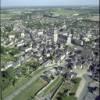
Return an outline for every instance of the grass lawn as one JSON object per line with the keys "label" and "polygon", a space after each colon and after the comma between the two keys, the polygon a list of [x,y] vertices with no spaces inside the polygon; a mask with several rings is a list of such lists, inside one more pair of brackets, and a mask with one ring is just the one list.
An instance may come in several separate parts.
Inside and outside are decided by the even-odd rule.
{"label": "grass lawn", "polygon": [[[33,78],[37,76],[39,79],[39,75],[40,75],[46,70],[48,70],[48,68],[43,69],[45,68],[43,67],[42,67],[38,69],[37,70],[30,74],[30,77],[26,77],[24,76],[18,79],[16,83],[15,82],[15,86],[10,85],[4,90],[3,91],[3,98],[5,98],[13,93],[17,90],[24,85]],[[51,68],[51,67],[50,66],[50,68]]]}
{"label": "grass lawn", "polygon": [[77,98],[73,96],[64,96],[64,98],[63,96],[61,100],[77,100]]}
{"label": "grass lawn", "polygon": [[79,13],[76,11],[72,10],[68,10],[60,9],[60,8],[55,11],[53,12],[56,14],[57,14],[65,16],[71,16],[75,13]]}
{"label": "grass lawn", "polygon": [[9,95],[14,92],[14,91],[20,87],[26,82],[28,81],[28,79],[24,77],[22,77],[16,82],[15,86],[11,85],[11,84],[4,90],[3,91],[3,97],[5,97]]}
{"label": "grass lawn", "polygon": [[[0,86],[0,100],[1,100],[2,96],[2,91]],[[1,83],[0,85],[1,87]]]}
{"label": "grass lawn", "polygon": [[44,96],[50,94],[50,93],[54,93],[56,89],[57,89],[59,85],[62,81],[62,77],[58,77],[51,83],[49,84],[51,85],[46,86],[48,87],[44,89],[44,90],[40,95],[40,96]]}
{"label": "grass lawn", "polygon": [[[24,77],[19,78],[16,83],[15,86],[13,86],[11,85],[6,88],[3,92],[3,97],[5,97],[9,95],[15,91],[22,86],[31,79],[29,78],[31,77],[27,77],[23,76]],[[34,76],[41,72],[43,69],[44,68],[40,69],[39,69],[32,73],[31,76]]]}
{"label": "grass lawn", "polygon": [[75,83],[73,87],[71,88],[71,92],[77,93],[76,92],[78,87],[81,80],[80,78],[76,78],[75,80],[74,78]]}
{"label": "grass lawn", "polygon": [[27,100],[31,98],[32,97],[34,97],[37,92],[47,84],[46,82],[39,78],[40,79],[38,79],[30,85],[23,91],[18,95],[16,96],[15,97],[13,100]]}
{"label": "grass lawn", "polygon": [[64,91],[69,90],[70,90],[70,93],[76,93],[78,87],[81,80],[80,78],[77,78],[73,79],[74,84],[72,84],[69,82],[65,81],[61,86],[57,94],[53,100],[58,100],[55,98],[60,97],[61,97],[61,100],[77,100],[77,99],[74,95],[74,94],[70,96],[69,94],[69,96],[65,95],[63,94],[65,94]]}
{"label": "grass lawn", "polygon": [[6,55],[1,55],[1,61],[7,62],[10,61],[14,61],[14,57],[8,54],[4,54]]}

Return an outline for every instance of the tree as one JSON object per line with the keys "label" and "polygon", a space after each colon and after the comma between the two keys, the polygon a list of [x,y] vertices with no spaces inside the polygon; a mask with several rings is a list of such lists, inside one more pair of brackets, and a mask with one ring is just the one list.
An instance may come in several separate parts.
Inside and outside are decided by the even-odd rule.
{"label": "tree", "polygon": [[32,60],[28,62],[27,61],[26,66],[28,66],[36,70],[40,64],[39,63],[39,62]]}
{"label": "tree", "polygon": [[2,45],[1,47],[0,50],[1,48],[0,53],[3,54],[5,53],[5,49]]}
{"label": "tree", "polygon": [[12,81],[12,85],[15,86],[16,80],[16,79],[15,77]]}
{"label": "tree", "polygon": [[13,28],[12,24],[11,26],[5,26],[5,28],[7,32],[11,32]]}
{"label": "tree", "polygon": [[19,53],[19,50],[15,48],[10,48],[9,53],[9,54],[13,56],[18,53]]}
{"label": "tree", "polygon": [[[16,74],[14,68],[8,68],[7,70],[2,72],[3,81],[4,85],[7,84],[8,87],[8,84],[12,84],[14,86],[16,81],[16,77],[15,79]],[[5,86],[3,87],[5,88]]]}

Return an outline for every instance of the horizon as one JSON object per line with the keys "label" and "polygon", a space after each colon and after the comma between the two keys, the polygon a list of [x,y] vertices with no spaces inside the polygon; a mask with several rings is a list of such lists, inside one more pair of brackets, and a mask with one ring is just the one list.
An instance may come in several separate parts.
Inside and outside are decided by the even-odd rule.
{"label": "horizon", "polygon": [[98,8],[99,4],[99,0],[76,0],[78,2],[74,2],[75,0],[69,0],[71,1],[63,0],[36,0],[38,1],[30,0],[1,0],[1,8],[5,8],[20,7],[50,7],[54,6],[52,7],[56,6],[54,7],[59,6],[97,6]]}
{"label": "horizon", "polygon": [[1,7],[1,9],[4,8],[22,8],[26,7],[31,8],[44,7],[42,8],[47,7],[97,7],[98,9],[98,6],[96,5],[56,5],[58,6],[54,5],[56,6],[48,5],[43,6],[45,5],[41,6],[37,6],[39,5],[35,6],[11,6],[5,7]]}

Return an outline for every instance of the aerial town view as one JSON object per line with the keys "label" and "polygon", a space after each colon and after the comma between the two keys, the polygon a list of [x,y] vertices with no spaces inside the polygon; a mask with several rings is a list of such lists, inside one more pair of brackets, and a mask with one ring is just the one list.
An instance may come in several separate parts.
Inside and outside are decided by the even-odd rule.
{"label": "aerial town view", "polygon": [[1,59],[0,84],[0,100],[100,100],[99,91],[100,88],[99,85],[100,80],[99,79],[100,68],[99,57],[99,38],[100,40],[99,31],[99,0],[35,0],[1,0],[1,21],[0,25],[1,31],[0,35],[1,39],[1,50],[0,55]]}

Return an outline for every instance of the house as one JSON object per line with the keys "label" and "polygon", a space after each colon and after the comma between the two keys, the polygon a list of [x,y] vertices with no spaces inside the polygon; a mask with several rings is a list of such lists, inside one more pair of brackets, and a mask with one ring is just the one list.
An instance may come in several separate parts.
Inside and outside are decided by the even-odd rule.
{"label": "house", "polygon": [[8,67],[8,68],[13,66],[13,61],[9,61],[11,62],[8,62],[6,66]]}
{"label": "house", "polygon": [[65,44],[69,45],[72,45],[71,41],[72,39],[72,34],[69,34],[69,35],[67,39],[67,43]]}
{"label": "house", "polygon": [[58,39],[58,32],[56,28],[54,31],[54,42],[56,43]]}
{"label": "house", "polygon": [[17,42],[17,47],[21,47],[25,45],[25,43],[23,42],[19,42],[18,44]]}
{"label": "house", "polygon": [[47,53],[46,56],[49,57],[50,57],[50,53]]}
{"label": "house", "polygon": [[38,32],[38,36],[39,36],[43,35],[43,31],[39,31],[41,32]]}
{"label": "house", "polygon": [[65,78],[70,78],[68,79],[76,78],[77,74],[78,73],[72,72],[67,72],[64,74]]}
{"label": "house", "polygon": [[78,46],[83,46],[84,45],[83,42],[84,44],[83,40],[73,39],[72,38],[71,43]]}
{"label": "house", "polygon": [[50,72],[51,72],[54,77],[57,73],[56,69],[51,69]]}
{"label": "house", "polygon": [[44,73],[45,77],[46,75],[49,79],[52,75],[51,71],[45,71]]}
{"label": "house", "polygon": [[58,38],[57,43],[61,43],[59,44],[63,43],[66,43],[67,41],[68,33],[64,33],[62,34],[58,34]]}
{"label": "house", "polygon": [[14,39],[15,39],[15,35],[9,35],[9,39],[10,41]]}
{"label": "house", "polygon": [[52,80],[51,79],[44,75],[39,76],[45,81],[48,83]]}
{"label": "house", "polygon": [[30,48],[26,48],[25,51],[26,52],[28,52],[32,50],[32,47],[28,47]]}
{"label": "house", "polygon": [[25,37],[25,33],[23,33],[25,32],[21,33],[21,38],[24,38]]}
{"label": "house", "polygon": [[58,65],[59,66],[54,69],[57,71],[57,74],[62,73],[63,73],[63,67]]}
{"label": "house", "polygon": [[45,75],[49,78],[51,78],[51,76],[54,76],[54,78],[57,74],[57,72],[55,68],[52,69],[48,71],[45,71],[44,74]]}
{"label": "house", "polygon": [[7,69],[11,67],[13,67],[13,61],[11,61],[7,63],[4,68],[1,68],[1,71],[5,71]]}
{"label": "house", "polygon": [[63,60],[64,60],[65,56],[66,55],[62,55],[60,59]]}
{"label": "house", "polygon": [[89,42],[90,40],[90,38],[89,37],[85,37],[82,39],[86,42]]}
{"label": "house", "polygon": [[52,60],[49,60],[45,62],[44,61],[43,66],[47,67],[51,65],[52,65]]}

